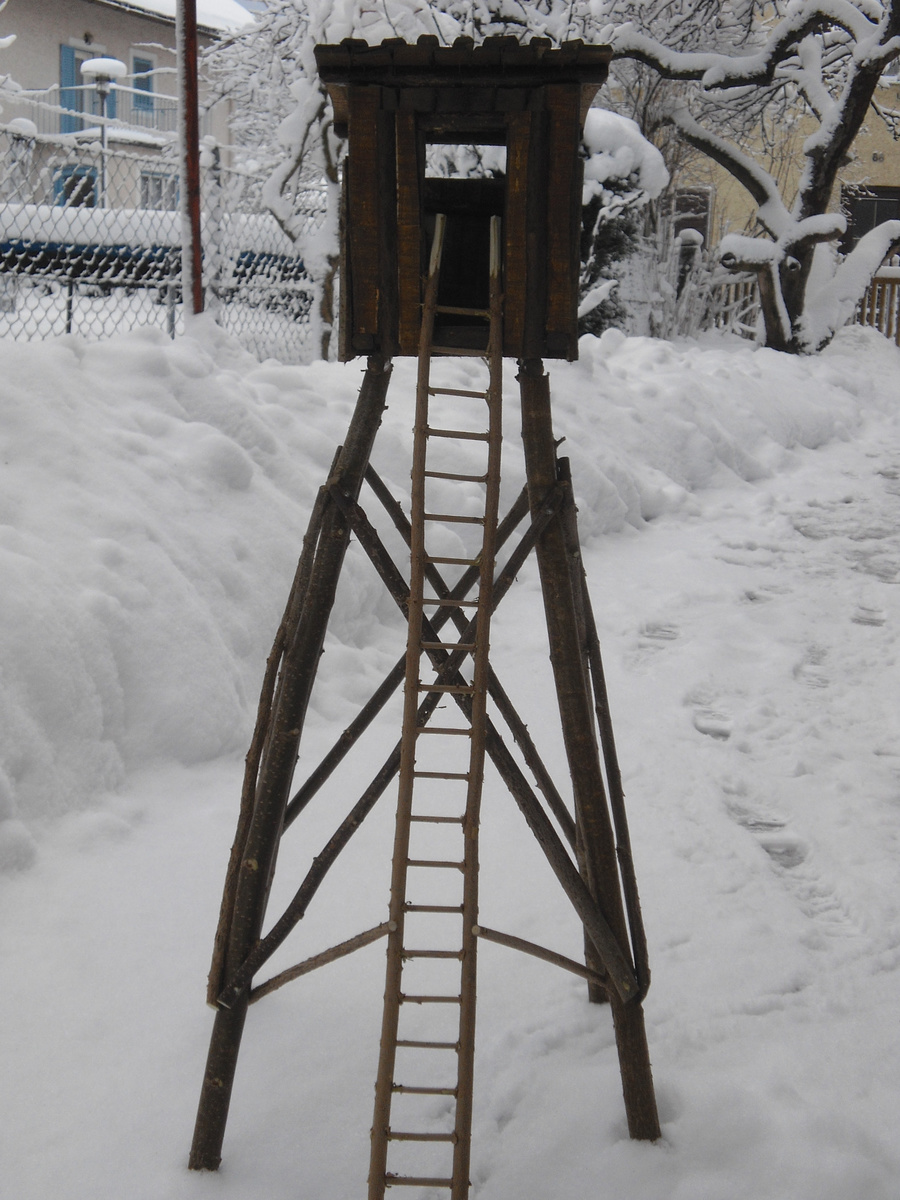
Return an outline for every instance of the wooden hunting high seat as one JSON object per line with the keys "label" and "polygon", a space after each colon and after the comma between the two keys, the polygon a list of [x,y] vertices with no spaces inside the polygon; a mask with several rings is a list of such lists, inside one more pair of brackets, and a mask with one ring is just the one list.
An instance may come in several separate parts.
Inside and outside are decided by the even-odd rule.
{"label": "wooden hunting high seat", "polygon": [[[489,941],[528,953],[587,979],[591,1001],[607,1002],[614,1027],[630,1136],[653,1141],[660,1133],[642,1006],[649,984],[648,958],[596,625],[583,566],[568,462],[557,458],[545,358],[576,358],[581,182],[580,136],[584,114],[606,73],[610,48],[491,37],[479,47],[465,37],[444,48],[427,36],[413,46],[394,39],[374,47],[355,40],[315,48],[319,71],[332,96],[336,129],[350,137],[343,196],[340,356],[368,355],[355,412],[312,512],[285,614],[266,669],[216,935],[207,999],[216,1012],[189,1165],[205,1171],[218,1168],[243,1028],[250,1005],[290,981],[384,937],[387,942],[383,1017],[371,1143],[368,1200],[400,1187],[467,1200],[469,1190],[478,942]],[[407,623],[406,652],[296,791],[292,778],[350,535],[369,558]],[[478,902],[480,813],[486,760],[514,799],[585,932],[585,963],[482,924]],[[398,780],[389,910],[382,922],[257,984],[256,976],[297,927],[330,868],[393,781]],[[571,787],[561,792],[490,663],[490,631],[496,610],[533,552],[537,560],[559,720]],[[402,684],[405,694],[400,737],[308,868],[281,915],[267,922],[266,913],[281,838],[320,790],[342,806],[348,797],[330,778]],[[408,514],[370,463],[396,355],[418,356]],[[502,430],[504,356],[518,358],[525,488],[501,518],[501,456],[511,448]],[[484,178],[429,178],[428,146],[502,147],[506,171]],[[399,566],[361,505],[364,485],[409,547],[408,561]],[[455,357],[474,357],[461,377]]]}
{"label": "wooden hunting high seat", "polygon": [[[491,37],[479,46],[464,37],[445,47],[426,35],[413,46],[397,39],[373,47],[357,39],[315,48],[319,73],[333,101],[336,131],[350,138],[344,173],[345,234],[343,241],[340,352],[344,361],[360,354],[418,355],[426,258],[434,212],[444,212],[448,220],[443,287],[460,295],[487,294],[486,262],[490,216],[503,218],[504,356],[520,359],[577,357],[577,304],[582,181],[580,139],[584,116],[608,71],[611,49],[572,41],[554,49],[549,39],[533,38],[525,45],[510,37]],[[506,147],[506,171],[503,179],[427,179],[426,147],[443,144]],[[454,343],[462,348],[485,349],[485,329],[459,320]],[[455,245],[468,247],[464,254],[454,253]]]}

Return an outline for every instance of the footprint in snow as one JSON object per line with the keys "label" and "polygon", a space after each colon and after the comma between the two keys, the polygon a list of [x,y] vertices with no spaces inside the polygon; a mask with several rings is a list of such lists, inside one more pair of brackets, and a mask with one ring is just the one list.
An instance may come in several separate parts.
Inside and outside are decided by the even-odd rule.
{"label": "footprint in snow", "polygon": [[813,688],[825,688],[830,682],[823,665],[827,657],[827,650],[822,646],[812,643],[805,651],[801,660],[793,669],[793,674],[796,679]]}
{"label": "footprint in snow", "polygon": [[788,832],[777,833],[761,833],[758,837],[759,844],[777,866],[790,870],[800,865],[807,859],[809,852],[809,847],[802,839]]}
{"label": "footprint in snow", "polygon": [[733,724],[730,717],[714,709],[705,707],[696,709],[693,716],[693,724],[695,729],[702,734],[724,741],[729,739],[733,731]]}
{"label": "footprint in snow", "polygon": [[665,645],[676,640],[680,637],[680,631],[677,625],[662,621],[650,621],[642,624],[639,629],[636,642],[628,657],[631,664],[636,667],[640,667],[651,658],[664,649]]}
{"label": "footprint in snow", "polygon": [[750,800],[746,784],[723,781],[721,786],[725,796],[725,805],[729,814],[735,822],[753,833],[770,833],[777,830],[781,830],[787,825],[787,819],[775,809],[754,798]]}
{"label": "footprint in snow", "polygon": [[821,925],[831,935],[850,936],[860,932],[859,926],[831,883],[816,869],[809,844],[789,829],[787,819],[775,809],[759,799],[750,797],[745,783],[726,780],[721,783],[726,810],[735,822],[751,833],[792,895],[803,914]]}
{"label": "footprint in snow", "polygon": [[860,604],[857,609],[851,620],[856,624],[872,626],[883,626],[886,621],[886,615],[884,611],[877,607]]}
{"label": "footprint in snow", "polygon": [[640,639],[643,644],[651,644],[676,640],[680,636],[680,631],[676,625],[664,622],[653,621],[643,624],[640,631]]}
{"label": "footprint in snow", "polygon": [[694,709],[692,720],[694,728],[700,733],[722,741],[728,740],[733,732],[733,719],[718,707],[714,693],[703,684],[692,689],[685,695],[684,704]]}

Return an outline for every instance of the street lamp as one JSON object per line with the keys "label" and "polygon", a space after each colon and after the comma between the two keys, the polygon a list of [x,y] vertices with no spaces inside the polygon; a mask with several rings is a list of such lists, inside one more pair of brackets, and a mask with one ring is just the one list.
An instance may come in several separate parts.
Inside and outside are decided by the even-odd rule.
{"label": "street lamp", "polygon": [[101,57],[87,60],[81,64],[81,74],[87,80],[93,80],[100,100],[101,134],[101,159],[99,197],[100,207],[106,207],[106,165],[107,133],[106,120],[108,99],[115,80],[128,74],[126,64],[117,59]]}

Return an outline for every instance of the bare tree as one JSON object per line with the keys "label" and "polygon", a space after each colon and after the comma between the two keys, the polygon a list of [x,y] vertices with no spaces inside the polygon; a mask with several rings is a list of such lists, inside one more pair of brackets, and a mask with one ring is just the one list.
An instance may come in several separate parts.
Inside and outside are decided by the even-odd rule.
{"label": "bare tree", "polygon": [[[713,159],[745,188],[755,203],[759,236],[727,235],[720,245],[721,262],[729,269],[757,274],[767,346],[795,353],[811,353],[827,343],[851,313],[887,252],[900,238],[900,221],[887,221],[866,235],[843,261],[838,258],[834,245],[847,228],[844,216],[829,211],[838,175],[870,109],[877,84],[887,65],[900,55],[900,6],[896,0],[775,0],[772,4],[753,0],[653,0],[637,9],[630,0],[613,0],[603,13],[612,23],[600,28],[591,12],[591,26],[599,40],[610,41],[617,57],[646,65],[662,78],[681,85],[664,103],[665,116],[686,143]],[[802,163],[795,198],[783,195],[785,181],[761,165],[765,155],[764,125],[762,141],[745,137],[743,148],[722,132],[724,121],[747,117],[763,121],[773,105],[802,107],[810,127],[801,149]]]}

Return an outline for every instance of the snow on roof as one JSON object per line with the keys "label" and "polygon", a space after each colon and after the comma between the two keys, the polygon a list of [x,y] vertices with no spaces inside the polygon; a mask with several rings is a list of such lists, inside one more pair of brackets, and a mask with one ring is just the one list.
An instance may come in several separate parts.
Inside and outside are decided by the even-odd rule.
{"label": "snow on roof", "polygon": [[[254,16],[237,0],[196,0],[197,18],[198,24],[207,28],[225,31],[232,31],[252,23]],[[174,19],[176,14],[176,0],[104,0],[115,7],[144,10],[148,13]]]}

